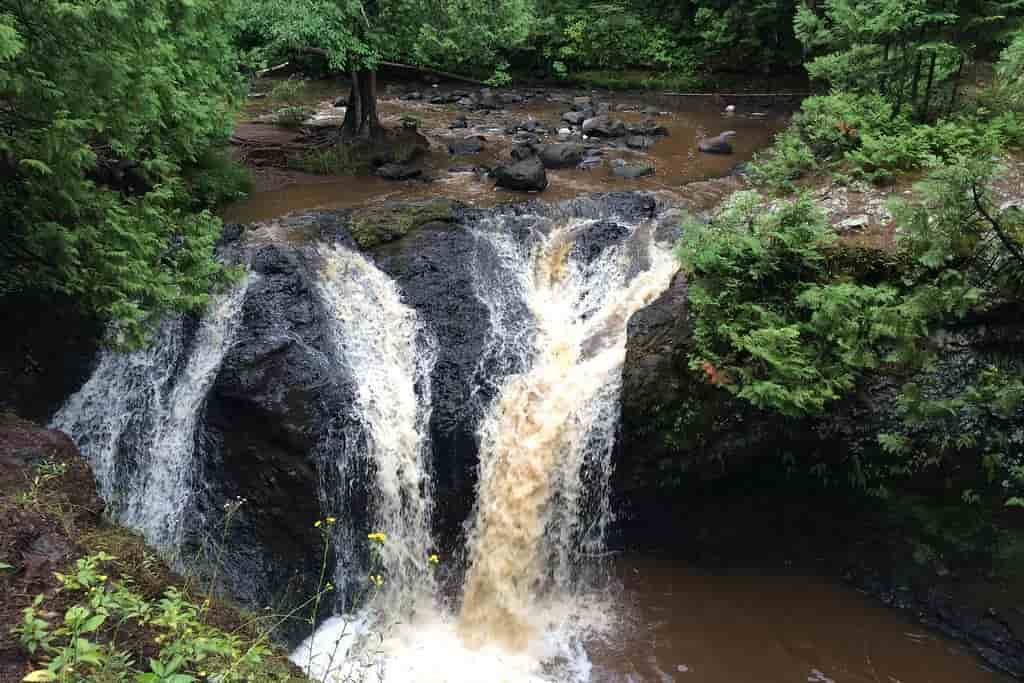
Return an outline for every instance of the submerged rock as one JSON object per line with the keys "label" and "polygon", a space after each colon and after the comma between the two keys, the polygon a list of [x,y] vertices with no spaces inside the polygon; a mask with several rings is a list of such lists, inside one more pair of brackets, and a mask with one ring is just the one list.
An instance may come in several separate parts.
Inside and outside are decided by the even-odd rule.
{"label": "submerged rock", "polygon": [[710,138],[703,138],[699,140],[697,145],[700,152],[712,154],[732,154],[734,150],[729,140],[737,134],[733,131],[725,131],[717,136]]}
{"label": "submerged rock", "polygon": [[570,111],[565,113],[561,116],[561,120],[571,125],[577,126],[582,124],[588,117],[586,113],[577,111]]}
{"label": "submerged rock", "polygon": [[448,150],[451,155],[456,156],[474,155],[482,152],[485,148],[484,139],[480,137],[472,137],[461,140],[450,142],[448,145]]}
{"label": "submerged rock", "polygon": [[644,163],[628,163],[618,159],[619,163],[613,165],[611,171],[615,177],[626,179],[636,179],[654,174],[654,166]]}
{"label": "submerged rock", "polygon": [[629,148],[641,150],[648,148],[655,143],[652,138],[642,135],[632,135],[626,138],[625,143]]}

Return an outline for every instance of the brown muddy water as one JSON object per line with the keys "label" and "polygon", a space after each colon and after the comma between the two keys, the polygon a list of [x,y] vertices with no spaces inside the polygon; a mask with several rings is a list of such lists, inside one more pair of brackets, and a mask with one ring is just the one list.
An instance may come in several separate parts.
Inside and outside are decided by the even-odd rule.
{"label": "brown muddy water", "polygon": [[593,666],[592,682],[653,683],[1004,683],[1012,680],[988,669],[960,645],[933,634],[901,612],[884,607],[871,598],[832,580],[812,576],[748,571],[710,573],[664,558],[624,557],[615,564],[622,590],[616,601],[624,612],[613,637],[587,646]]}
{"label": "brown muddy water", "polygon": [[[644,152],[604,145],[603,161],[595,167],[548,171],[549,187],[539,194],[518,193],[495,188],[493,180],[472,169],[481,166],[491,167],[508,160],[513,137],[504,131],[510,125],[534,119],[553,131],[566,125],[560,122],[561,114],[570,109],[571,96],[580,92],[553,92],[548,96],[493,112],[462,110],[455,105],[438,105],[389,97],[382,98],[380,106],[383,124],[397,127],[402,116],[414,116],[421,121],[420,130],[430,141],[430,151],[416,163],[430,180],[392,181],[372,176],[322,176],[272,169],[257,169],[257,190],[249,197],[223,210],[225,220],[246,223],[267,220],[298,211],[364,206],[387,200],[415,200],[441,196],[453,198],[482,207],[537,198],[552,202],[586,193],[631,190],[651,191],[693,208],[708,208],[736,187],[729,179],[696,183],[725,177],[736,165],[750,160],[755,152],[768,146],[787,120],[789,111],[737,104],[735,113],[725,112],[725,101],[709,98],[662,95],[599,95],[599,100],[611,104],[613,117],[634,124],[652,117],[670,133]],[[736,130],[733,155],[710,155],[697,152],[696,140],[726,130]],[[613,178],[610,163],[614,158],[654,165],[654,176],[632,180]],[[323,98],[314,103],[320,117],[340,116],[343,110],[333,108],[331,100],[342,91],[328,83],[317,83],[311,92]],[[482,138],[485,150],[477,155],[451,156],[446,145],[465,138]],[[469,128],[453,130],[448,127],[459,115],[466,115]],[[255,104],[246,112],[251,117],[267,110],[268,104]],[[661,113],[649,117],[638,110],[654,107]],[[543,142],[558,142],[554,132],[543,137]]]}

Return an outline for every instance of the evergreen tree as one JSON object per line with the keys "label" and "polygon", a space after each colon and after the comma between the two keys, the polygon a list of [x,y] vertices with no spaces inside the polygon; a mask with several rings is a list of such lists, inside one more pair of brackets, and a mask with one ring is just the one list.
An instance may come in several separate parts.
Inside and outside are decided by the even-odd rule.
{"label": "evergreen tree", "polygon": [[152,315],[168,309],[190,309],[204,305],[213,287],[227,276],[213,254],[221,223],[207,212],[197,214],[180,175],[183,168],[197,161],[215,143],[228,138],[240,90],[233,47],[227,30],[234,4],[223,0],[1,0],[0,5],[0,212],[4,216],[5,234],[0,243],[0,296],[19,296],[31,292],[60,293],[72,297],[86,310],[119,323],[117,338],[123,343],[139,342]]}
{"label": "evergreen tree", "polygon": [[1006,40],[1007,32],[1020,24],[1024,0],[976,0],[971,2],[951,3],[941,0],[826,0],[816,8],[804,4],[798,8],[794,21],[796,34],[803,44],[808,60],[805,66],[812,79],[821,80],[840,90],[862,93],[881,93],[894,104],[893,117],[908,111],[916,120],[925,120],[941,109],[953,110],[965,65],[977,57],[989,55]]}

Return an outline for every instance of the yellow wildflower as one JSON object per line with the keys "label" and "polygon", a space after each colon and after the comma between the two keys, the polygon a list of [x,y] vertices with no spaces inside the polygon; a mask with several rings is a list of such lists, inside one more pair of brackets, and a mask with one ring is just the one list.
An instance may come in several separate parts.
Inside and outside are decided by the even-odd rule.
{"label": "yellow wildflower", "polygon": [[376,532],[368,534],[367,538],[371,541],[382,544],[387,540],[386,534],[382,532]]}
{"label": "yellow wildflower", "polygon": [[328,525],[332,525],[336,523],[336,521],[337,521],[335,517],[332,517],[328,516],[325,521]]}
{"label": "yellow wildflower", "polygon": [[436,554],[431,554],[428,559],[429,563],[435,565],[439,564],[439,556]]}
{"label": "yellow wildflower", "polygon": [[321,520],[317,520],[314,524],[314,528],[318,528],[322,526],[322,522]]}

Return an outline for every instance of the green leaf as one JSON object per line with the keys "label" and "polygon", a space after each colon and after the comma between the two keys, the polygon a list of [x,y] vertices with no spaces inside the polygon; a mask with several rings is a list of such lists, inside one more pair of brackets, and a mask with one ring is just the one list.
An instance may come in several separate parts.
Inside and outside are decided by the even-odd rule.
{"label": "green leaf", "polygon": [[87,619],[81,629],[81,633],[89,633],[98,629],[105,621],[107,617],[105,614],[97,614]]}
{"label": "green leaf", "polygon": [[53,169],[45,163],[37,159],[23,158],[18,162],[21,166],[28,170],[34,171],[40,175],[48,176],[53,174]]}
{"label": "green leaf", "polygon": [[57,675],[49,670],[36,670],[25,676],[22,680],[23,683],[43,683],[55,681],[57,680]]}

